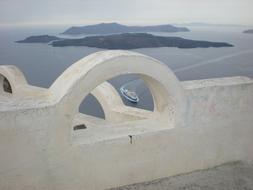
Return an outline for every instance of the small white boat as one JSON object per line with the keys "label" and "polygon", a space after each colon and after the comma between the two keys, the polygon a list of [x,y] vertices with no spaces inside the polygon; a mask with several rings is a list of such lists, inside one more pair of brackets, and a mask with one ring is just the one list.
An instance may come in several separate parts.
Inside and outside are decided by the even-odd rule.
{"label": "small white boat", "polygon": [[122,86],[120,89],[121,94],[128,100],[133,103],[137,103],[139,102],[139,98],[135,92],[127,89]]}

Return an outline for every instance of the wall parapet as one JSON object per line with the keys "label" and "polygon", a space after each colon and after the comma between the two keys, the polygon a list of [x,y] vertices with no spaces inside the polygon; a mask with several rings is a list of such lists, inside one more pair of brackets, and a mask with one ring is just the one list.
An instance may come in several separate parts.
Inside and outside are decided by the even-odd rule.
{"label": "wall parapet", "polygon": [[[147,56],[127,51],[103,51],[88,56],[75,63],[69,68],[47,89],[29,85],[21,71],[13,66],[0,66],[0,156],[0,189],[62,189],[82,189],[97,190],[146,181],[215,166],[226,162],[239,160],[253,161],[253,154],[252,150],[253,142],[253,80],[246,77],[234,77],[180,82],[171,70],[164,64]],[[119,94],[107,80],[117,76],[131,73],[137,74],[146,84],[149,88],[154,100],[154,111],[149,111],[125,106]],[[82,101],[89,93],[93,94],[101,105],[105,113],[105,120],[79,113],[78,108]],[[78,129],[74,127],[84,125]]]}

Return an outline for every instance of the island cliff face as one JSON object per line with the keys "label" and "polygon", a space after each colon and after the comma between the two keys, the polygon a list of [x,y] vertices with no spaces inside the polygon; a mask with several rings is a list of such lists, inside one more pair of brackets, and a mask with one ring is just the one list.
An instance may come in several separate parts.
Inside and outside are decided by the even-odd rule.
{"label": "island cliff face", "polygon": [[186,32],[191,31],[187,28],[183,27],[176,27],[172,25],[166,25],[146,26],[129,26],[123,25],[116,23],[100,23],[102,24],[84,26],[76,27],[72,27],[63,32],[63,34],[73,35],[86,34],[107,34],[120,33],[139,32]]}
{"label": "island cliff face", "polygon": [[63,38],[59,38],[55,36],[44,35],[41,35],[37,36],[31,36],[26,38],[26,39],[18,41],[15,42],[19,43],[48,43],[56,40],[60,40]]}
{"label": "island cliff face", "polygon": [[163,47],[167,47],[190,48],[194,48],[201,47],[199,48],[216,47],[232,47],[233,45],[227,43],[221,42],[212,42],[204,41],[190,40],[178,37],[169,37],[155,36],[150,34],[142,33],[127,33],[123,34],[117,34],[105,36],[97,36],[87,37],[79,39],[68,39],[56,41],[52,42],[52,45],[56,47],[69,46],[84,46],[100,48],[107,49],[133,49],[142,48]]}

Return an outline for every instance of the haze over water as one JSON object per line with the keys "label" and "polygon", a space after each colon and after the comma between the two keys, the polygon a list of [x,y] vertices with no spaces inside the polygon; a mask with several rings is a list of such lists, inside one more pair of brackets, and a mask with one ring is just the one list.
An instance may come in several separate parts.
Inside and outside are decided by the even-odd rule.
{"label": "haze over water", "polygon": [[[188,27],[192,32],[178,33],[152,33],[156,35],[171,36],[180,36],[188,39],[201,40],[205,40],[231,43],[235,47],[215,48],[198,48],[194,49],[162,48],[148,48],[133,50],[148,55],[157,59],[169,66],[175,73],[179,80],[190,80],[219,77],[237,76],[239,75],[253,78],[253,35],[249,34],[243,34],[242,31],[248,28],[240,27]],[[32,35],[48,34],[57,35],[66,28],[0,28],[0,65],[9,64],[17,66],[25,75],[30,84],[48,88],[59,75],[69,66],[80,59],[90,54],[98,51],[102,51],[102,49],[83,47],[53,47],[46,44],[19,44],[14,41],[19,40]],[[140,100],[139,104],[135,106],[147,109],[152,109],[153,105],[151,96],[143,84],[138,82]],[[88,97],[82,106],[82,110],[87,113],[99,116],[103,115],[102,111],[94,97]],[[136,76],[126,76],[118,77],[110,81],[116,88],[136,78],[137,77]]]}

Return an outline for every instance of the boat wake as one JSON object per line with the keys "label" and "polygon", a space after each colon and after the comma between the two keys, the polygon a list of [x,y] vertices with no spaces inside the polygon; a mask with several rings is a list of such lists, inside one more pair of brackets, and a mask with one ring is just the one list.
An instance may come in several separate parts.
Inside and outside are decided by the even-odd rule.
{"label": "boat wake", "polygon": [[237,56],[246,54],[253,53],[253,49],[249,49],[251,50],[246,50],[226,55],[213,59],[207,60],[202,62],[187,66],[176,69],[173,71],[176,73],[182,72],[188,70],[199,67],[207,65],[211,63],[216,63],[220,64],[222,63],[218,63],[226,59],[232,58]]}

